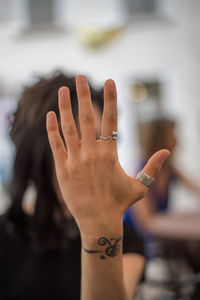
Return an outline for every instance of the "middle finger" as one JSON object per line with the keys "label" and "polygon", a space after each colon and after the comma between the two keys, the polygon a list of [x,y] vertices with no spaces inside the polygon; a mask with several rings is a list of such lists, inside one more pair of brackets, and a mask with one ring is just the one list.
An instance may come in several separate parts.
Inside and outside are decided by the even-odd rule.
{"label": "middle finger", "polygon": [[93,144],[95,140],[95,124],[94,111],[91,99],[90,90],[86,77],[81,75],[76,78],[76,86],[78,99],[79,115],[80,128],[81,132],[82,144],[84,145]]}

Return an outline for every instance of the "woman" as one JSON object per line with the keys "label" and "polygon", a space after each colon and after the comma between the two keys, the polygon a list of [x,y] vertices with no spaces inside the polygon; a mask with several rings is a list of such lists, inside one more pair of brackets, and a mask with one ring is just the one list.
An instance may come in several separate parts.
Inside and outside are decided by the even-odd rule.
{"label": "woman", "polygon": [[[41,297],[51,299],[80,299],[80,280],[81,282],[81,300],[100,299],[113,299],[128,300],[132,298],[144,266],[144,258],[141,245],[141,241],[136,234],[131,234],[125,227],[123,234],[122,220],[123,212],[146,193],[147,187],[137,180],[126,175],[120,166],[117,158],[116,133],[111,132],[117,130],[117,108],[115,84],[111,79],[107,81],[104,88],[104,108],[100,140],[96,139],[94,110],[100,112],[103,105],[101,94],[89,89],[88,82],[84,76],[77,76],[75,89],[74,78],[67,78],[62,73],[47,79],[43,79],[23,92],[16,114],[11,133],[17,149],[15,162],[12,195],[13,202],[1,226],[1,254],[0,258],[1,270],[0,289],[4,299],[40,299]],[[30,183],[35,185],[36,193],[36,199],[32,217],[23,211],[22,201],[26,188]],[[163,162],[170,153],[164,150],[154,155],[143,170],[153,177],[157,175]],[[47,112],[54,110],[47,115],[47,131],[55,163],[54,167],[45,129],[45,116]],[[57,95],[59,88],[59,113],[58,114]],[[78,105],[76,99],[76,89],[78,98]],[[122,236],[124,240],[122,252]],[[80,262],[80,250],[82,258]],[[80,277],[80,266],[82,273]]]}
{"label": "woman", "polygon": [[[145,163],[152,154],[161,149],[168,149],[172,156],[166,161],[154,185],[149,190],[148,194],[140,201],[126,212],[125,217],[125,222],[135,228],[136,227],[144,235],[147,245],[154,240],[148,230],[154,217],[158,213],[166,213],[169,205],[169,195],[171,186],[178,181],[180,181],[193,192],[200,196],[200,187],[179,171],[177,169],[174,165],[173,158],[173,154],[177,146],[176,129],[176,124],[173,120],[160,118],[141,124],[139,133],[140,139],[142,159],[140,166],[142,169]],[[147,254],[151,256],[151,252]]]}

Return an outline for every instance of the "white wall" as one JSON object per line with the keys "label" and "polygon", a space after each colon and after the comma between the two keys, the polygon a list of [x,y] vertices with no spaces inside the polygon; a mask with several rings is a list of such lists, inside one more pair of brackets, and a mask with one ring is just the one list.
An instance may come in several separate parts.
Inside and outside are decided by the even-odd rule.
{"label": "white wall", "polygon": [[[120,128],[123,138],[123,142],[120,146],[120,157],[123,165],[130,174],[134,168],[136,149],[133,130],[134,118],[133,106],[127,99],[124,91],[126,79],[136,76],[156,77],[161,76],[167,83],[166,111],[176,113],[179,119],[179,138],[180,144],[177,157],[177,162],[181,168],[191,176],[196,177],[200,182],[200,160],[199,156],[200,150],[199,136],[200,122],[200,86],[199,82],[200,74],[200,61],[199,57],[200,43],[199,39],[200,31],[199,21],[200,1],[196,0],[166,0],[163,9],[169,16],[165,21],[154,20],[140,23],[134,22],[113,41],[102,49],[95,51],[88,51],[75,34],[68,33],[61,35],[38,36],[34,35],[21,38],[10,28],[5,27],[0,28],[0,77],[6,81],[5,90],[9,94],[9,87],[14,85],[17,90],[21,87],[23,82],[31,79],[32,74],[42,73],[59,68],[65,69],[71,72],[88,74],[100,85],[107,78],[112,77],[117,81],[120,101]],[[119,14],[117,6],[117,0],[108,5],[108,1],[95,1],[100,5],[95,11],[94,6],[90,11],[91,1],[84,2],[88,7],[82,7],[82,15],[88,15],[93,23],[95,14],[99,24],[110,18],[114,24]],[[191,195],[184,194],[180,200],[179,193],[175,196],[177,207],[187,207],[188,203],[200,208],[199,201]],[[68,26],[74,25],[72,21],[81,16],[80,11],[73,14],[73,7],[79,2],[75,0],[70,7],[70,16]],[[103,16],[102,7],[106,8]],[[92,12],[93,18],[90,18]]]}

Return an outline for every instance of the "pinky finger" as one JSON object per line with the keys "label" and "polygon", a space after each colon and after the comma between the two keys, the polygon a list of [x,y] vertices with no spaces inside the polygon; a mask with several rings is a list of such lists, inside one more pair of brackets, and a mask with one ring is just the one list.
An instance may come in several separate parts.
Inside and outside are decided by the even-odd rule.
{"label": "pinky finger", "polygon": [[46,127],[48,135],[48,137],[50,145],[53,155],[57,172],[63,171],[62,170],[65,164],[67,156],[67,153],[62,139],[59,132],[56,114],[55,113],[51,111],[52,112],[48,112],[46,118]]}

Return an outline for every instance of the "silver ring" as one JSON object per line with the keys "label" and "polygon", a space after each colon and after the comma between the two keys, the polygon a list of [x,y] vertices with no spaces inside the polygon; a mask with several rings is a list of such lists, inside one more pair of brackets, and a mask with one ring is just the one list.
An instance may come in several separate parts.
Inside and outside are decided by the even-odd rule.
{"label": "silver ring", "polygon": [[112,140],[118,140],[118,132],[116,131],[112,131]]}
{"label": "silver ring", "polygon": [[112,131],[112,132],[111,136],[103,137],[105,136],[100,136],[100,139],[105,140],[113,140],[114,141],[118,139],[118,132],[116,131]]}
{"label": "silver ring", "polygon": [[148,187],[150,187],[155,181],[156,180],[152,177],[148,175],[142,171],[141,171],[137,174],[136,179],[137,179],[143,184]]}
{"label": "silver ring", "polygon": [[111,137],[110,136],[104,137],[105,136],[100,136],[100,139],[105,140],[111,140]]}

